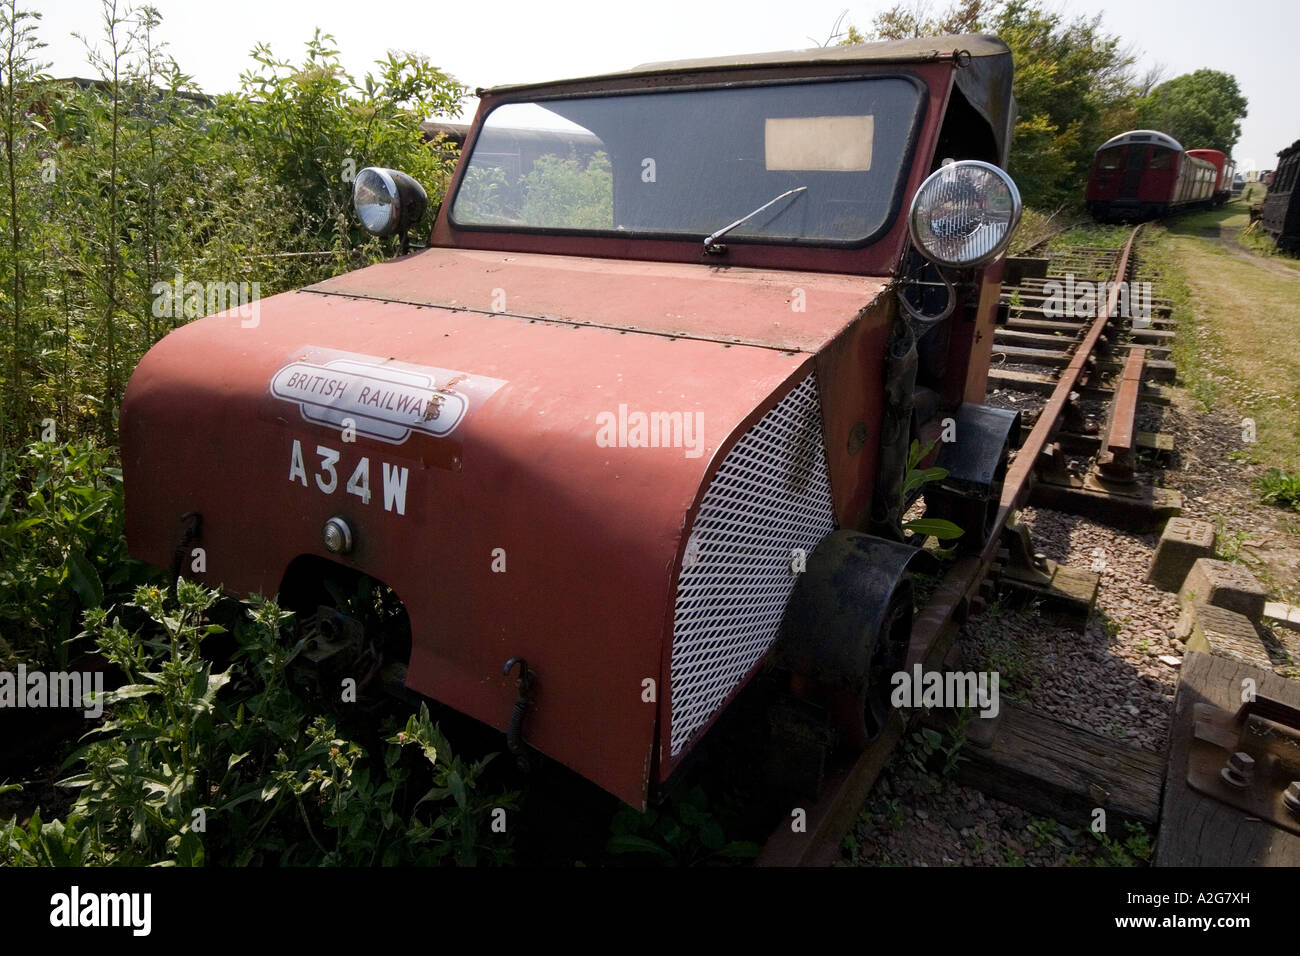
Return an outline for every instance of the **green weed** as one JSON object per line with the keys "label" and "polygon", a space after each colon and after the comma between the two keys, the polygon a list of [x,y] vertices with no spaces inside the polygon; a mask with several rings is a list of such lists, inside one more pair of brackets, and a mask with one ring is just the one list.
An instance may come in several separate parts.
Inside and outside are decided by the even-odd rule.
{"label": "green weed", "polygon": [[612,833],[605,848],[611,855],[636,863],[673,866],[706,865],[710,866],[731,865],[757,856],[760,848],[753,842],[728,840],[723,826],[709,806],[708,795],[697,786],[676,789],[664,805],[641,813],[629,807],[620,808],[611,824]]}
{"label": "green weed", "polygon": [[1119,839],[1113,838],[1103,832],[1089,830],[1101,845],[1102,853],[1096,864],[1101,866],[1128,867],[1144,866],[1149,863],[1152,846],[1151,837],[1140,823],[1129,822],[1125,826],[1125,836]]}
{"label": "green weed", "polygon": [[86,614],[87,631],[102,654],[125,674],[126,683],[105,695],[109,716],[65,765],[75,770],[59,784],[78,792],[67,818],[45,822],[39,811],[23,824],[15,818],[0,826],[0,865],[368,865],[502,863],[510,856],[510,838],[491,827],[517,806],[516,793],[486,793],[481,780],[490,758],[468,764],[454,755],[424,705],[400,727],[391,727],[378,765],[362,745],[343,736],[332,719],[312,713],[296,695],[287,669],[301,647],[284,640],[289,614],[270,601],[255,601],[233,625],[237,651],[229,667],[220,671],[200,652],[205,640],[228,631],[211,620],[219,594],[182,580],[174,604],[160,587],[139,587],[132,603],[151,623],[139,632],[128,631],[117,614],[95,609]]}
{"label": "green weed", "polygon": [[1278,468],[1272,468],[1254,481],[1261,494],[1261,502],[1300,511],[1300,473],[1286,472]]}
{"label": "green weed", "polygon": [[151,569],[128,558],[124,534],[122,477],[113,452],[88,439],[59,445],[37,441],[16,453],[0,450],[0,625],[11,648],[9,656],[31,663],[62,668],[75,648],[71,647],[84,611],[129,595],[135,586],[158,577]]}

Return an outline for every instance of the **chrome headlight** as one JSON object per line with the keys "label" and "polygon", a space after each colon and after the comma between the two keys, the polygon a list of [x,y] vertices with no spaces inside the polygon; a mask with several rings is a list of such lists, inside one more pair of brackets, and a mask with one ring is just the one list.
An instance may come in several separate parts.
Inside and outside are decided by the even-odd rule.
{"label": "chrome headlight", "polygon": [[357,174],[353,184],[353,202],[359,218],[364,228],[373,235],[384,236],[399,232],[403,233],[422,218],[427,207],[427,195],[422,187],[411,177],[397,170],[375,167],[366,167]]}
{"label": "chrome headlight", "polygon": [[1022,206],[1018,190],[1011,178],[1000,168],[981,161],[965,160],[944,165],[929,176],[917,190],[909,214],[909,230],[912,242],[926,258],[938,265],[959,268],[985,265],[1004,251],[1021,216]]}

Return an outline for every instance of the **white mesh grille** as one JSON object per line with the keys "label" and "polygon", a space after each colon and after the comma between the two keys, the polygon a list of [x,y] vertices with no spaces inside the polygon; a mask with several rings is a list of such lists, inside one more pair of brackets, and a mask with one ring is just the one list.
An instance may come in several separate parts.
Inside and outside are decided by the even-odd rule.
{"label": "white mesh grille", "polygon": [[815,374],[809,374],[731,448],[706,492],[688,542],[676,596],[671,671],[671,755],[676,756],[696,730],[702,727],[773,643],[795,578],[790,569],[793,548],[809,552],[835,527]]}

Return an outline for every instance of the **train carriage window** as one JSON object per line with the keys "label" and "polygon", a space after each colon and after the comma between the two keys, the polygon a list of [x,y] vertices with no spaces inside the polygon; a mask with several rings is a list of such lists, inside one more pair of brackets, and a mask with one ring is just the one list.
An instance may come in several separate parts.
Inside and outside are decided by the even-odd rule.
{"label": "train carriage window", "polygon": [[1158,149],[1153,149],[1151,159],[1148,168],[1152,170],[1166,170],[1171,168],[1172,152],[1168,150]]}
{"label": "train carriage window", "polygon": [[1098,161],[1098,168],[1101,170],[1114,170],[1120,168],[1124,159],[1125,147],[1119,146],[1104,150],[1099,154]]}

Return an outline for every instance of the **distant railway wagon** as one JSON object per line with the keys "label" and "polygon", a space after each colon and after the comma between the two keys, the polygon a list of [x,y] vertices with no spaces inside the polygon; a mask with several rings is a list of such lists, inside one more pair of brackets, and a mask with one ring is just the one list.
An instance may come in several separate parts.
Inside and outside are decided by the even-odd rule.
{"label": "distant railway wagon", "polygon": [[1236,169],[1235,164],[1231,159],[1219,150],[1209,149],[1193,149],[1186,151],[1188,155],[1211,163],[1215,168],[1216,172],[1215,183],[1212,200],[1215,206],[1219,206],[1228,201],[1232,195],[1232,187]]}
{"label": "distant railway wagon", "polygon": [[1212,153],[1226,160],[1219,151],[1207,150],[1185,151],[1179,142],[1167,134],[1151,130],[1135,130],[1117,136],[1102,144],[1095,154],[1085,195],[1087,207],[1094,218],[1101,220],[1137,220],[1162,217],[1176,211],[1207,206],[1213,204],[1223,170],[1208,159],[1195,154]]}
{"label": "distant railway wagon", "polygon": [[1278,153],[1279,163],[1273,174],[1273,179],[1262,208],[1262,229],[1273,237],[1279,247],[1300,251],[1300,191],[1296,187],[1300,172],[1300,139]]}

